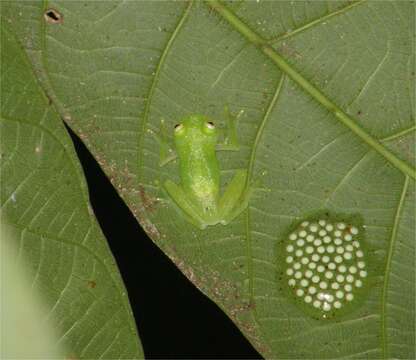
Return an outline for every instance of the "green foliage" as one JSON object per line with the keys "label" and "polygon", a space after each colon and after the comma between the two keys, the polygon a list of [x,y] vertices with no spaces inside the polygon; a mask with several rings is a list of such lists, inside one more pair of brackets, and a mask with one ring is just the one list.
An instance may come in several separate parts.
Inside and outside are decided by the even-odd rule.
{"label": "green foliage", "polygon": [[[31,286],[31,281],[32,276],[28,274],[28,270],[22,262],[15,263],[19,242],[14,233],[13,228],[3,222],[0,229],[1,243],[0,261],[1,267],[1,308],[2,312],[0,337],[1,343],[1,359],[54,359],[63,358],[65,353],[59,341],[56,324],[52,321],[44,322],[43,319],[48,316],[48,310],[44,305],[40,296]],[[24,338],[24,346],[22,346],[22,338]]]}
{"label": "green foliage", "polygon": [[[61,326],[67,344],[79,357],[140,357],[133,322],[113,260],[90,212],[85,184],[69,140],[58,118],[63,118],[84,141],[148,234],[198,287],[218,303],[262,354],[270,358],[414,358],[415,253],[414,152],[414,2],[396,1],[229,1],[226,7],[216,1],[203,2],[121,1],[83,2],[63,1],[47,4],[54,14],[45,16],[42,2],[2,2],[2,207],[21,234],[22,250],[36,271],[35,285],[43,290]],[[366,233],[365,240],[380,268],[378,278],[362,305],[340,319],[318,320],[307,315],[278,289],[286,286],[277,269],[277,246],[293,224],[317,211],[361,217]],[[159,185],[168,178],[178,182],[177,162],[159,168],[159,144],[148,130],[157,131],[162,117],[170,129],[181,118],[192,113],[205,114],[224,126],[223,105],[235,113],[245,110],[239,121],[238,135],[243,148],[238,152],[220,152],[223,188],[237,168],[248,168],[250,178],[258,183],[247,210],[229,225],[198,230],[177,213]],[[98,285],[93,288],[87,286],[92,280]],[[114,337],[113,346],[105,348]]]}

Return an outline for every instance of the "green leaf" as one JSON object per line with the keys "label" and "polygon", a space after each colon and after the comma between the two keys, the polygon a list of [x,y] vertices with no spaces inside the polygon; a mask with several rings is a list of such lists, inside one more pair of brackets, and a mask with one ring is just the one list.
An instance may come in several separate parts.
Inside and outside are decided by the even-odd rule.
{"label": "green leaf", "polygon": [[[414,236],[414,163],[414,2],[378,1],[233,1],[226,4],[215,1],[164,2],[158,1],[77,2],[64,1],[48,4],[60,21],[41,16],[45,10],[40,3],[13,2],[4,14],[4,21],[26,51],[36,77],[56,110],[84,141],[146,231],[197,287],[217,302],[261,353],[270,358],[414,358]],[[247,211],[227,226],[217,226],[201,231],[192,226],[173,206],[159,186],[166,178],[178,182],[177,162],[159,168],[159,144],[148,130],[158,131],[162,117],[170,129],[183,116],[192,113],[203,113],[224,124],[223,105],[228,105],[233,112],[244,110],[238,129],[242,148],[239,152],[220,152],[219,157],[224,185],[237,168],[248,168],[252,180],[262,186],[253,194]],[[288,287],[279,274],[279,246],[294,223],[317,211],[361,217],[365,230],[365,242],[372,250],[368,255],[377,265],[373,283],[363,301],[344,316],[325,320],[310,317],[281,289]]]}
{"label": "green leaf", "polygon": [[[57,357],[57,353],[54,348],[46,348],[49,343],[59,346],[66,359],[129,358],[142,358],[143,354],[125,289],[110,251],[90,208],[85,180],[70,139],[55,108],[35,77],[42,76],[33,66],[30,50],[24,51],[21,41],[11,29],[9,21],[2,21],[1,38],[1,191],[2,226],[7,225],[15,235],[10,241],[16,249],[12,264],[28,272],[20,285],[14,285],[13,271],[2,272],[2,283],[6,282],[7,291],[2,309],[6,315],[5,326],[12,326],[5,331],[5,357],[12,358]],[[39,314],[33,303],[22,298],[13,301],[13,290],[39,300],[44,311]],[[22,350],[22,337],[31,339],[28,344],[25,339]],[[15,10],[8,7],[2,4],[2,10]],[[15,344],[17,334],[20,347]],[[50,330],[55,336],[50,338]]]}

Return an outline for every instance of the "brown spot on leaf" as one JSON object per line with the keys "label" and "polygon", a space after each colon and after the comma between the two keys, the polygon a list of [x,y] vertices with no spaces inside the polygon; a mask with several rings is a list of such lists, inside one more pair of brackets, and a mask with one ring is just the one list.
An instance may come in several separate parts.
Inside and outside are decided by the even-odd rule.
{"label": "brown spot on leaf", "polygon": [[147,195],[143,186],[144,185],[139,185],[139,192],[140,196],[143,206],[146,211],[153,212],[155,209],[154,205],[156,201],[155,201]]}

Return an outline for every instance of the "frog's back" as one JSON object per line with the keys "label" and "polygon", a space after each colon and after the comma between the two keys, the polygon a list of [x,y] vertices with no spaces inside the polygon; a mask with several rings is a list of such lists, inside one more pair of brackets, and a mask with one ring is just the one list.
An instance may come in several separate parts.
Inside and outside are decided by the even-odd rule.
{"label": "frog's back", "polygon": [[205,208],[209,208],[208,211],[215,211],[217,205],[219,193],[219,168],[216,154],[217,132],[214,126],[207,117],[200,115],[192,115],[181,120],[181,126],[183,126],[183,131],[179,136],[175,136],[175,144],[179,159],[180,165],[181,180],[184,190],[189,192],[199,204],[204,204]]}

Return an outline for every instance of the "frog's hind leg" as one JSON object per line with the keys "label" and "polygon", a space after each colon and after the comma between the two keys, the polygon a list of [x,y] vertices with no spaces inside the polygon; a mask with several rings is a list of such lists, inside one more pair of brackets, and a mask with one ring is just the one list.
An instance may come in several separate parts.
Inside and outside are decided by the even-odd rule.
{"label": "frog's hind leg", "polygon": [[236,217],[243,211],[245,210],[248,205],[248,200],[250,196],[251,192],[247,185],[247,170],[240,169],[242,170],[237,170],[233,178],[227,187],[221,199],[219,204],[221,223],[225,225],[232,221]]}
{"label": "frog's hind leg", "polygon": [[196,226],[201,229],[205,229],[207,225],[204,221],[200,215],[198,210],[192,203],[187,195],[182,189],[182,188],[175,183],[169,180],[165,180],[164,187],[170,197],[178,208],[186,217],[190,222]]}

